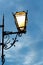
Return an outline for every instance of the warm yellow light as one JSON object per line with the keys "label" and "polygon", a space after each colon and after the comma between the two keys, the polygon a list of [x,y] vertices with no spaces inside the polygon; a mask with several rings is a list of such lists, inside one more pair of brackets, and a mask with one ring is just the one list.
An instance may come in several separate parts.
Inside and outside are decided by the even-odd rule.
{"label": "warm yellow light", "polygon": [[20,13],[16,13],[16,18],[18,25],[21,30],[23,30],[25,25],[25,13],[23,12],[18,12]]}
{"label": "warm yellow light", "polygon": [[[19,27],[24,27],[25,23],[25,16],[16,16],[18,24]],[[22,29],[24,28],[20,28]]]}
{"label": "warm yellow light", "polygon": [[27,12],[23,11],[19,12],[15,12],[17,13],[13,14],[15,21],[16,26],[18,31],[21,32],[26,32],[26,28],[27,18]]}

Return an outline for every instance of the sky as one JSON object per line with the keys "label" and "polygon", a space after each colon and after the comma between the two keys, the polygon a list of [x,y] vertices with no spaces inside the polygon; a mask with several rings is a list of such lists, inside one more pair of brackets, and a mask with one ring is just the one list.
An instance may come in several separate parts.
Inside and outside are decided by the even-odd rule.
{"label": "sky", "polygon": [[[14,13],[20,11],[27,11],[28,9],[28,16],[27,29],[25,30],[27,30],[26,34],[23,34],[22,37],[19,37],[17,38],[19,41],[15,43],[15,48],[14,46],[11,48],[7,50],[4,50],[5,58],[5,64],[3,65],[43,65],[43,0],[0,0],[0,26],[2,23],[2,18],[4,13],[4,18],[5,22],[4,20],[5,28],[4,30],[7,31],[17,31],[14,21],[15,21],[12,15],[12,11]],[[2,34],[2,30],[0,27],[0,41],[1,43]],[[14,36],[15,38],[15,35],[14,35],[9,38],[11,38],[10,41],[12,41],[12,37]],[[1,56],[0,58],[0,65],[1,65]],[[1,55],[1,48],[0,50],[0,57]]]}

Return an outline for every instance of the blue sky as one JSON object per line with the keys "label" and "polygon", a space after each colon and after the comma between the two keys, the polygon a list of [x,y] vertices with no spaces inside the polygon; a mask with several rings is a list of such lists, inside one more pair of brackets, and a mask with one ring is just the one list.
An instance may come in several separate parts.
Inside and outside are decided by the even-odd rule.
{"label": "blue sky", "polygon": [[[12,65],[43,65],[43,0],[0,0],[0,24],[2,24],[2,17],[4,12],[5,18],[5,30],[12,31],[17,31],[16,27],[14,23],[14,19],[12,15],[12,12],[14,12],[14,13],[18,11],[27,11],[28,9],[28,18],[27,29],[27,33],[22,35],[21,39],[19,36],[18,39],[20,41],[15,43],[16,46],[11,48],[12,49],[6,50],[5,49],[4,55],[5,53],[5,58],[6,60],[4,65],[9,65],[7,64]],[[1,36],[1,31],[2,31],[0,28],[0,42],[2,37]],[[0,54],[1,56],[1,52],[0,50]],[[1,60],[0,62],[1,64]]]}

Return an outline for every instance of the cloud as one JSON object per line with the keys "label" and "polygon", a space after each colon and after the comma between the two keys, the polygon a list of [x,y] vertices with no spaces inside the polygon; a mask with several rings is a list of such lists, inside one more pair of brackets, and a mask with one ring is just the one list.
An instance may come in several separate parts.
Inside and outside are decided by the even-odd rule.
{"label": "cloud", "polygon": [[[13,47],[7,50],[4,50],[5,52],[6,57],[8,56],[9,58],[14,55],[12,55],[16,53],[17,54],[18,53],[19,55],[20,51],[22,48],[30,45],[30,43],[29,44],[28,43],[27,44],[25,42],[27,42],[28,41],[28,38],[32,38],[27,36],[27,35],[25,40],[25,37],[23,36],[23,38],[18,41],[24,41],[24,42],[17,42],[15,43],[15,47],[14,46]],[[9,48],[9,45],[8,45]],[[13,51],[15,51],[13,52]],[[6,53],[8,53],[6,54]],[[23,39],[24,38],[24,39]],[[27,40],[26,39],[27,39]],[[8,54],[8,55],[7,55]]]}
{"label": "cloud", "polygon": [[33,65],[43,65],[43,61],[41,61],[35,64]]}
{"label": "cloud", "polygon": [[[18,43],[17,43],[15,47],[10,48],[9,50],[5,50],[6,59],[7,58],[13,58],[16,52],[17,54],[18,52],[22,47],[22,44]],[[13,53],[13,51],[14,51],[14,52]]]}
{"label": "cloud", "polygon": [[11,58],[13,56],[9,53],[6,53],[6,58]]}
{"label": "cloud", "polygon": [[26,56],[25,56],[23,65],[29,65],[33,63],[36,55],[34,51],[29,52]]}

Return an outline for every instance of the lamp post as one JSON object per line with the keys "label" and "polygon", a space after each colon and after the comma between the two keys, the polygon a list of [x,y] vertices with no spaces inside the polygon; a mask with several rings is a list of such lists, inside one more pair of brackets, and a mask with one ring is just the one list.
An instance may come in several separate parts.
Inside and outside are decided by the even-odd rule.
{"label": "lamp post", "polygon": [[[17,36],[22,36],[23,33],[26,33],[26,29],[27,17],[27,12],[23,11],[19,12],[14,13],[16,14],[12,13],[15,20],[15,23],[18,31],[16,32],[8,31],[4,31],[4,14],[3,17],[2,25],[0,25],[0,28],[2,28],[2,43],[0,43],[0,44],[2,47],[2,53],[1,57],[2,61],[1,59],[2,62],[2,65],[4,65],[5,60],[4,55],[5,57],[4,52],[4,48],[6,50],[10,48],[14,45],[17,40],[18,42],[17,37]],[[7,42],[9,39],[6,41],[6,43],[5,45],[4,38],[5,36],[12,35],[12,34],[16,34],[16,37],[14,38],[13,39],[13,44],[12,42],[11,44],[8,48],[7,44],[9,44],[10,42],[7,43]]]}

